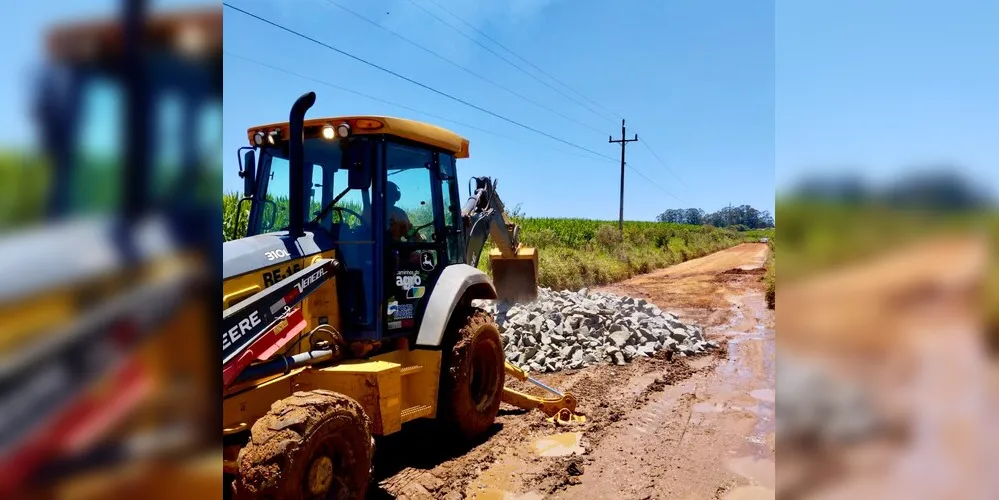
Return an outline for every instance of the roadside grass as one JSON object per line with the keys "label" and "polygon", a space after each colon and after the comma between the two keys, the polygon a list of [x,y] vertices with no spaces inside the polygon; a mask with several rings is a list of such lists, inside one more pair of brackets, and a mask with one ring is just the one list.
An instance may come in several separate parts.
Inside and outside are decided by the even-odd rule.
{"label": "roadside grass", "polygon": [[749,238],[755,238],[758,240],[764,238],[772,239],[775,234],[775,228],[770,228],[766,229],[754,229],[746,231],[739,233]]}
{"label": "roadside grass", "polygon": [[767,305],[771,309],[775,309],[776,281],[776,243],[775,234],[772,233],[769,237],[768,245],[769,249],[767,260],[765,266],[766,272],[764,276],[765,288],[765,297]]}
{"label": "roadside grass", "polygon": [[[515,217],[514,221],[521,225],[521,237],[524,245],[539,249],[539,286],[557,289],[573,289],[610,284],[722,250],[744,242],[759,241],[759,238],[734,231],[705,226],[652,222],[625,222],[623,238],[613,222],[578,219],[560,219]],[[491,272],[486,254],[494,246],[489,242],[478,265],[483,271]]]}

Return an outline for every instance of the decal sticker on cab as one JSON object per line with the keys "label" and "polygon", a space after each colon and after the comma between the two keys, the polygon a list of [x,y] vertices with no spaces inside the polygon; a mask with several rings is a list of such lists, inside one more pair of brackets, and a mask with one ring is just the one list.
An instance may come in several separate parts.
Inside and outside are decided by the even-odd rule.
{"label": "decal sticker on cab", "polygon": [[282,269],[280,268],[262,273],[262,276],[265,288],[281,281],[289,277],[295,273],[301,270],[301,265],[297,263],[296,264],[288,266]]}
{"label": "decal sticker on cab", "polygon": [[407,292],[414,287],[419,287],[422,283],[422,279],[418,271],[398,271],[396,274],[396,286]]}

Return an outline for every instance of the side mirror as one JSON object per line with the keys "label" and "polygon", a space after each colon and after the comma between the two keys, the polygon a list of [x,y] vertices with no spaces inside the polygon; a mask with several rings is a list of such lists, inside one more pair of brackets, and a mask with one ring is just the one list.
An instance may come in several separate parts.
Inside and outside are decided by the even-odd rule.
{"label": "side mirror", "polygon": [[370,151],[366,143],[360,142],[355,142],[351,147],[347,147],[344,154],[341,167],[348,169],[348,188],[353,189],[366,190],[371,186],[372,178],[372,163],[369,159],[365,157],[365,153]]}
{"label": "side mirror", "polygon": [[248,149],[244,155],[240,157],[240,171],[239,175],[243,178],[244,182],[243,195],[246,197],[252,197],[256,191],[256,181],[255,174],[256,170],[255,151],[251,148],[244,148]]}
{"label": "side mirror", "polygon": [[438,168],[436,171],[438,180],[445,182],[449,181],[454,183],[457,179],[453,155],[441,153],[438,156]]}
{"label": "side mirror", "polygon": [[450,178],[444,168],[437,169],[431,169],[433,173],[435,179],[442,182],[450,180]]}

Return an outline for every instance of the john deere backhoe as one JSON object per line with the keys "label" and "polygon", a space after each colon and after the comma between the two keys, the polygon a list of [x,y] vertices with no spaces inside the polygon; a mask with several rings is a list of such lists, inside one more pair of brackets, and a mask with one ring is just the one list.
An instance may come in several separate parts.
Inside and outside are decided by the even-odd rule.
{"label": "john deere backhoe", "polygon": [[[576,402],[568,393],[542,400],[503,387],[507,373],[526,380],[522,371],[505,364],[501,336],[491,316],[472,306],[473,299],[533,299],[537,293],[537,252],[519,243],[518,228],[508,220],[491,178],[478,178],[467,202],[460,204],[455,161],[469,156],[469,141],[443,128],[404,119],[368,116],[303,119],[317,97],[309,92],[294,103],[287,122],[250,128],[240,171],[245,181],[243,203],[250,203],[246,236],[223,244],[223,401],[224,467],[237,498],[363,498],[369,483],[375,436],[399,432],[405,423],[422,418],[441,418],[456,439],[471,440],[481,436],[493,424],[501,401],[554,415],[573,412]],[[487,237],[498,247],[489,253],[495,281],[476,267]]]}

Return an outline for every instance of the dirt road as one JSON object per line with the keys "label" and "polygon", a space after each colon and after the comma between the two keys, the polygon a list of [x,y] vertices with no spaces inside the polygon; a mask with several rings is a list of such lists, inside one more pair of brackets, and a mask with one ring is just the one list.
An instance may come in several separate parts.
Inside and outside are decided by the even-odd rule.
{"label": "dirt road", "polygon": [[493,433],[484,441],[470,448],[441,441],[431,424],[378,441],[375,498],[532,499],[774,498],[774,349],[773,312],[766,309],[761,279],[767,250],[765,244],[746,244],[618,284],[601,290],[641,297],[705,328],[705,336],[723,344],[717,353],[694,358],[645,358],[623,366],[603,365],[539,376],[545,383],[575,393],[588,420],[585,424],[558,429],[538,414],[503,406]]}
{"label": "dirt road", "polygon": [[[798,282],[781,283],[778,299],[781,309],[781,370],[786,370],[791,359],[821,368],[830,380],[863,396],[862,405],[847,405],[845,416],[871,415],[877,425],[846,440],[831,432],[828,438],[800,440],[783,433],[778,490],[785,498],[860,499],[959,499],[999,498],[999,477],[994,472],[999,461],[999,429],[994,416],[999,410],[999,368],[984,347],[981,322],[982,290],[990,249],[980,237],[948,237],[913,243]],[[818,391],[797,390],[782,381],[780,395],[782,426],[815,402]],[[836,421],[819,418],[815,426],[834,431]],[[824,402],[825,414],[836,408],[835,399]]]}

